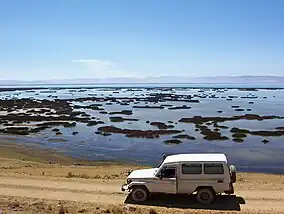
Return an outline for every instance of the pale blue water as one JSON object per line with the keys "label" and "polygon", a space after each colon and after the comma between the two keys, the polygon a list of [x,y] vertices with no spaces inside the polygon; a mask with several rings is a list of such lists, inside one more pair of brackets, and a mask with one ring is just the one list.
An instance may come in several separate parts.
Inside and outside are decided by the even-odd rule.
{"label": "pale blue water", "polygon": [[[51,148],[75,157],[86,158],[94,160],[105,160],[134,162],[144,164],[159,164],[162,153],[185,153],[208,152],[222,152],[226,153],[231,163],[235,164],[239,170],[265,172],[284,173],[284,137],[266,137],[271,142],[267,144],[262,143],[263,137],[250,136],[242,143],[237,143],[230,140],[220,142],[218,141],[205,141],[200,134],[195,131],[195,126],[191,124],[185,124],[181,123],[175,124],[175,129],[184,129],[185,133],[196,137],[195,141],[184,140],[180,145],[168,145],[162,142],[172,137],[170,136],[164,136],[158,139],[147,139],[127,138],[122,135],[114,134],[111,136],[106,137],[95,134],[97,128],[103,125],[88,127],[84,124],[78,123],[76,127],[72,128],[67,128],[59,127],[64,136],[55,136],[55,133],[48,130],[26,137],[18,137],[18,143],[29,143],[42,145],[45,148]],[[167,91],[156,89],[147,90],[146,87],[153,87],[153,84],[141,85],[135,84],[136,91],[130,91],[118,89],[113,89],[123,87],[120,85],[111,85],[101,85],[96,88],[86,89],[86,91],[74,90],[70,86],[62,85],[52,86],[52,88],[60,87],[60,90],[46,89],[23,91],[14,91],[0,92],[0,99],[22,98],[45,99],[55,99],[47,97],[50,95],[56,96],[60,99],[72,99],[82,97],[104,97],[108,96],[117,97],[142,97],[151,93],[171,93],[185,95],[199,95],[208,94],[215,95],[219,98],[197,98],[201,103],[170,102],[149,105],[171,104],[175,106],[187,105],[193,107],[190,109],[174,110],[162,109],[132,109],[133,103],[128,106],[122,106],[115,103],[112,105],[106,105],[102,103],[107,112],[123,110],[133,110],[133,115],[124,117],[131,118],[138,118],[139,122],[132,122],[114,123],[109,121],[109,115],[99,114],[99,111],[86,110],[87,113],[99,118],[107,123],[104,125],[114,125],[117,127],[133,129],[158,129],[146,123],[146,120],[166,122],[170,120],[175,122],[184,117],[203,116],[222,116],[220,117],[248,114],[271,115],[284,116],[284,90],[270,90],[260,89],[257,91],[240,91],[236,89],[214,91],[209,89],[203,90],[193,88],[205,86],[213,88],[220,88],[220,85],[194,84],[186,85],[191,88],[183,88],[185,84],[180,84],[172,91]],[[284,120],[278,120],[256,121],[233,121],[221,123],[218,125],[225,125],[230,128],[235,127],[253,130],[273,130],[275,127],[284,126]],[[236,105],[246,109],[250,108],[252,111],[237,112],[230,107]],[[230,137],[231,133],[227,130],[222,130],[222,134]],[[239,96],[231,101],[225,100],[229,96]],[[85,102],[73,104],[89,105],[93,102]],[[73,136],[71,133],[78,130],[79,135]],[[124,88],[132,88],[134,85],[124,85]],[[163,87],[171,87],[174,85],[166,84]],[[242,97],[251,97],[255,96],[258,98],[239,98]],[[217,113],[218,110],[223,110],[222,114]],[[48,141],[51,139],[58,139],[58,141]],[[139,105],[145,105],[145,102],[140,102]],[[61,138],[67,141],[61,143]],[[251,100],[255,104],[248,104]],[[81,86],[75,85],[76,88]],[[265,88],[269,86],[261,86]],[[115,91],[120,93],[112,93]],[[257,86],[250,86],[254,88]]]}

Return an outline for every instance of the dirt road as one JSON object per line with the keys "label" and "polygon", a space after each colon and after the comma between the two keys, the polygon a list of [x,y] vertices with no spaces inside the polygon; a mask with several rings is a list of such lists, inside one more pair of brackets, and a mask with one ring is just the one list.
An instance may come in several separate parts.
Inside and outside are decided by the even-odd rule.
{"label": "dirt road", "polygon": [[100,214],[105,213],[121,214],[125,213],[138,214],[178,214],[182,213],[191,214],[218,214],[222,213],[239,214],[284,214],[284,175],[279,175],[248,173],[237,173],[237,183],[235,184],[236,196],[224,196],[218,197],[214,205],[204,206],[199,205],[193,197],[160,196],[152,197],[144,205],[133,205],[129,199],[127,193],[123,193],[120,189],[121,185],[126,179],[129,170],[139,169],[141,166],[115,164],[116,163],[94,162],[89,162],[74,160],[67,157],[63,157],[53,152],[44,151],[7,144],[0,144],[0,213],[25,214],[41,213],[48,214],[58,213],[58,207],[59,203],[70,213]]}
{"label": "dirt road", "polygon": [[[30,178],[0,177],[0,194],[4,196],[22,197],[35,198],[47,200],[59,200],[78,202],[89,202],[110,205],[119,205],[124,204],[127,197],[127,193],[123,193],[119,190],[123,180],[118,179],[114,180],[105,180],[69,179],[59,178],[54,179],[50,178],[46,179],[36,178]],[[237,197],[234,197],[240,205],[240,209],[249,213],[252,213],[260,211],[268,213],[284,213],[284,192],[279,190],[275,190],[261,189],[261,187],[257,190],[247,190],[240,188],[236,190]],[[222,204],[220,197],[218,206],[223,210],[222,206],[224,205],[225,210],[230,210],[228,203]],[[199,208],[194,201],[191,208]],[[148,205],[152,205],[150,201]],[[223,199],[228,200],[228,197]],[[208,207],[210,210],[212,207]],[[155,199],[153,204],[155,204]]]}

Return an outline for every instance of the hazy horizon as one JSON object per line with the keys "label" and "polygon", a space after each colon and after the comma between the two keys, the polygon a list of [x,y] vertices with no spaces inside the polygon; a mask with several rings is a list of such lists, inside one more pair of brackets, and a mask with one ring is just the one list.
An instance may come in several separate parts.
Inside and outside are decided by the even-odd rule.
{"label": "hazy horizon", "polygon": [[260,76],[265,75],[284,76],[284,24],[284,1],[260,1],[254,0],[226,1],[222,0],[212,1],[208,0],[196,1],[181,0],[177,2],[156,0],[134,1],[128,0],[118,1],[114,0],[96,1],[89,0],[81,1],[58,0],[43,1],[29,0],[25,1],[16,0],[2,2],[0,10],[0,22],[2,29],[0,36],[0,80],[36,80],[61,79],[104,78],[132,78],[154,76],[197,76],[201,77],[222,76],[242,76],[247,75]]}
{"label": "hazy horizon", "polygon": [[280,76],[226,76],[204,77],[197,77],[175,76],[163,76],[159,77],[154,77],[128,78],[124,77],[116,78],[88,78],[66,79],[38,80],[23,81],[19,80],[0,80],[0,85],[45,85],[52,84],[64,85],[68,84],[75,85],[85,84],[89,85],[96,84],[239,84],[262,85],[280,85],[284,84],[284,77]]}

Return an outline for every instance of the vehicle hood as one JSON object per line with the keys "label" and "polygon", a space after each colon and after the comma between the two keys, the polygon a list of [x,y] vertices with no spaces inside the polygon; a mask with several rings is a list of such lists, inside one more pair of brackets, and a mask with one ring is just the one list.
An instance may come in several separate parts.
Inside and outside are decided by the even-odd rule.
{"label": "vehicle hood", "polygon": [[154,175],[156,171],[159,168],[152,168],[150,169],[146,169],[136,170],[132,171],[128,177],[129,179],[142,178],[152,178],[156,176]]}

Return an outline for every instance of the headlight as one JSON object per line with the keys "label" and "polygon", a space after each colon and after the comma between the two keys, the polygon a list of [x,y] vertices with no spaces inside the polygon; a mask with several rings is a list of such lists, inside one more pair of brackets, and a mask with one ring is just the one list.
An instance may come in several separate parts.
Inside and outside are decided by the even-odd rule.
{"label": "headlight", "polygon": [[127,179],[127,184],[129,184],[133,181],[131,179]]}

